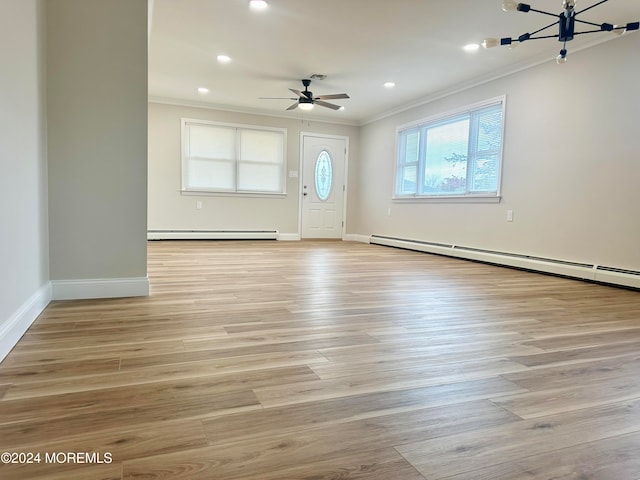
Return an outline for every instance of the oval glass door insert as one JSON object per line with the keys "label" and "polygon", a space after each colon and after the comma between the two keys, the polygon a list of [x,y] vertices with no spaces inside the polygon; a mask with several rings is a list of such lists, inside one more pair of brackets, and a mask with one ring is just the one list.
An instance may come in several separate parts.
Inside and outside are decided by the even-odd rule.
{"label": "oval glass door insert", "polygon": [[317,158],[315,168],[315,187],[318,198],[322,201],[326,201],[329,197],[331,193],[333,181],[333,173],[332,160],[329,154],[326,150],[320,152]]}

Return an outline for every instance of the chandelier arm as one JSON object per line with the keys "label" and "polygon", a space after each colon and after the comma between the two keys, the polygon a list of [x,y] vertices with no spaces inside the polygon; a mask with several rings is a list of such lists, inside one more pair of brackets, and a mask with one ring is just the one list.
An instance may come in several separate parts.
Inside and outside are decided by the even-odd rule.
{"label": "chandelier arm", "polygon": [[574,35],[586,34],[591,33],[598,33],[604,31],[600,29],[596,29],[598,30],[591,30],[578,32],[574,32]]}
{"label": "chandelier arm", "polygon": [[[558,14],[553,13],[535,9],[531,7],[529,11],[543,14],[555,17],[556,18],[558,18]],[[604,0],[606,1],[608,0]]]}
{"label": "chandelier arm", "polygon": [[584,24],[593,25],[591,26],[601,27],[602,24],[599,24],[591,22],[580,20],[576,18],[575,21],[575,22],[579,22]]}
{"label": "chandelier arm", "polygon": [[531,37],[527,38],[527,42],[529,40],[543,39],[554,38],[559,38],[559,35],[557,34],[553,35],[548,35],[535,37]]}
{"label": "chandelier arm", "polygon": [[575,15],[577,15],[589,10],[599,5],[607,2],[609,0],[602,0],[576,13]]}

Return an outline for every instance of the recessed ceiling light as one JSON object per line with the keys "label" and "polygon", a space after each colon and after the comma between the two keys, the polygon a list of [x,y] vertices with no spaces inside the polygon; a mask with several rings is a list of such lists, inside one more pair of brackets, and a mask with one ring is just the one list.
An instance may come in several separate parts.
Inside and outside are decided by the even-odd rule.
{"label": "recessed ceiling light", "polygon": [[231,57],[230,57],[227,55],[222,54],[217,56],[217,61],[220,63],[227,63],[231,62]]}
{"label": "recessed ceiling light", "polygon": [[268,7],[268,3],[264,0],[251,0],[249,3],[251,9],[258,11],[260,10],[264,10]]}
{"label": "recessed ceiling light", "polygon": [[345,109],[345,106],[339,106],[341,107],[337,110],[342,111],[346,110]]}
{"label": "recessed ceiling light", "polygon": [[478,44],[468,44],[464,46],[463,49],[468,52],[473,52],[477,51],[480,47],[480,45]]}
{"label": "recessed ceiling light", "polygon": [[205,87],[200,87],[196,90],[198,90],[198,93],[203,95],[209,93],[209,89]]}
{"label": "recessed ceiling light", "polygon": [[393,82],[385,82],[383,86],[388,89],[394,88],[397,85]]}

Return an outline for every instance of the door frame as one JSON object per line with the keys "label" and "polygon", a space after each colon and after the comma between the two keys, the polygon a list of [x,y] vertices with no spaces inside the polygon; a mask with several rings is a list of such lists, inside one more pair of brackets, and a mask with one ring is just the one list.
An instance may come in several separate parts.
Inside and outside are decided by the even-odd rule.
{"label": "door frame", "polygon": [[302,203],[304,176],[304,141],[305,137],[310,137],[332,139],[340,139],[345,141],[345,148],[343,180],[344,184],[343,207],[343,214],[342,212],[343,224],[341,230],[341,239],[344,240],[345,236],[347,221],[348,174],[349,152],[350,152],[349,137],[344,135],[334,135],[301,131],[300,133],[299,152],[299,173],[298,177],[299,181],[298,198],[298,236],[301,241],[303,239],[302,230],[303,202]]}

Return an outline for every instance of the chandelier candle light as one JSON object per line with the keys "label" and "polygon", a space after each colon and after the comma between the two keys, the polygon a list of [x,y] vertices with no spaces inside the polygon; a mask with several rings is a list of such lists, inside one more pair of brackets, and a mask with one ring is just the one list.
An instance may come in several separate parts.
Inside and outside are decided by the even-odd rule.
{"label": "chandelier candle light", "polygon": [[[557,38],[563,45],[556,59],[557,64],[565,63],[567,59],[566,42],[573,40],[575,35],[602,32],[611,32],[621,35],[628,31],[639,30],[640,22],[632,22],[622,26],[605,23],[599,24],[578,19],[578,15],[608,1],[602,0],[578,12],[575,11],[576,0],[563,0],[563,10],[560,15],[532,8],[529,4],[519,3],[514,0],[504,0],[502,6],[503,11],[535,12],[557,18],[554,22],[531,33],[525,33],[516,38],[506,37],[499,40],[495,38],[487,38],[482,43],[483,48],[490,48],[500,45],[504,45],[512,47],[520,43],[530,40],[550,38]],[[576,22],[598,28],[582,31],[575,31]],[[552,35],[537,35],[554,26],[558,27],[558,34]]]}

